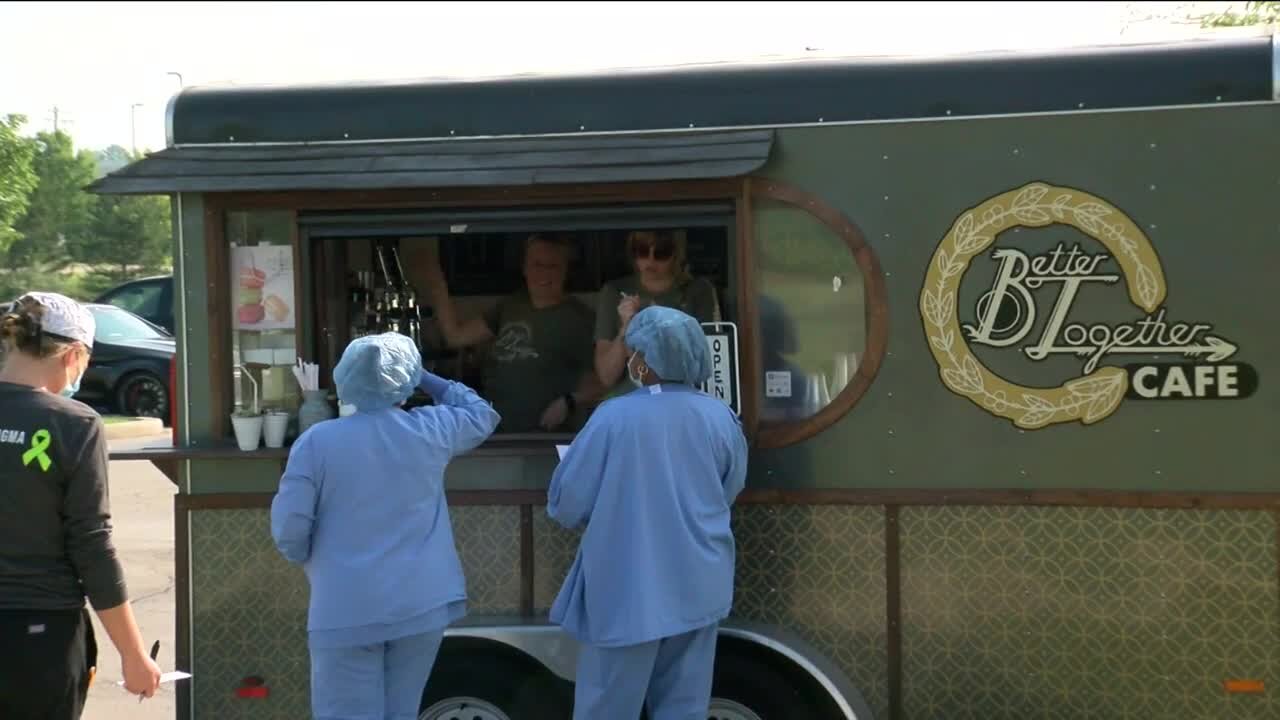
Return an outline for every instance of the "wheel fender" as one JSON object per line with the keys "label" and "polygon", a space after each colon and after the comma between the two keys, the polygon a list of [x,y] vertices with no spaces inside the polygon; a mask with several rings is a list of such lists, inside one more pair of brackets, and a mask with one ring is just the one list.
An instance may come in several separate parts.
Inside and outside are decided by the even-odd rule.
{"label": "wheel fender", "polygon": [[793,631],[780,626],[735,619],[731,619],[721,622],[718,637],[760,648],[777,661],[789,664],[793,669],[812,679],[826,694],[846,720],[873,720],[873,714],[861,693],[849,678],[824,654]]}
{"label": "wheel fender", "polygon": [[578,652],[578,646],[575,640],[555,625],[528,621],[524,619],[509,619],[489,618],[487,622],[472,624],[465,623],[449,627],[445,632],[445,643],[458,643],[470,640],[481,640],[505,646],[538,663],[560,679],[570,682],[574,681]]}
{"label": "wheel fender", "polygon": [[[724,645],[746,644],[767,652],[769,657],[787,664],[810,678],[824,690],[846,720],[874,720],[870,709],[862,695],[852,682],[831,660],[794,632],[783,627],[731,618],[720,623],[718,637],[732,641]],[[578,643],[557,625],[520,618],[470,618],[462,624],[449,627],[445,633],[446,642],[465,642],[469,639],[486,641],[505,646],[545,668],[560,679],[574,682],[578,652]]]}

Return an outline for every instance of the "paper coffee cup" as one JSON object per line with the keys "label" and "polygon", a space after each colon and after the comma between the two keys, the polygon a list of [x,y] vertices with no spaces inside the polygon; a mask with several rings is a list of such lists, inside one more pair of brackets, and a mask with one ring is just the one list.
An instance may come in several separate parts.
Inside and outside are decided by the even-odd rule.
{"label": "paper coffee cup", "polygon": [[279,448],[283,447],[286,433],[290,417],[288,413],[280,412],[278,413],[268,413],[264,419],[264,439],[266,447],[271,448]]}

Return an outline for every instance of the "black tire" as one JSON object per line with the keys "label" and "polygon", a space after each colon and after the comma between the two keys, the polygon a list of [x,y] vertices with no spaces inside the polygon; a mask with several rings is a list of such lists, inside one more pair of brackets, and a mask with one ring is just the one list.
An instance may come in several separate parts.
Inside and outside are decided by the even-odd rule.
{"label": "black tire", "polygon": [[141,371],[128,374],[116,386],[115,401],[117,410],[122,414],[133,417],[144,417],[160,419],[165,426],[169,425],[170,415],[169,411],[171,399],[165,381],[150,372]]}
{"label": "black tire", "polygon": [[763,720],[790,720],[802,718],[806,720],[824,720],[828,717],[822,710],[826,703],[806,695],[811,683],[796,683],[785,674],[752,654],[741,654],[730,652],[717,655],[713,678],[712,709],[708,719],[735,718],[743,717],[741,713],[725,712],[722,717],[715,711],[717,699],[736,704]]}
{"label": "black tire", "polygon": [[[419,710],[420,714],[443,702],[453,703],[463,698],[474,698],[493,706],[511,720],[568,720],[572,715],[572,686],[558,679],[532,661],[525,662],[514,658],[503,652],[468,648],[452,652],[442,649],[425,689]],[[462,708],[436,716],[431,720],[470,720],[475,715]]]}

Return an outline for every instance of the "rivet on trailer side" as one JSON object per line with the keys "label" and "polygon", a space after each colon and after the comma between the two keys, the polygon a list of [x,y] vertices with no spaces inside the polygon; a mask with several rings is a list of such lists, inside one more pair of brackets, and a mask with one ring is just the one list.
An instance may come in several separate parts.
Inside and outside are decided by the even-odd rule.
{"label": "rivet on trailer side", "polygon": [[[287,371],[296,358],[318,363],[326,379],[347,340],[365,330],[364,302],[421,308],[416,256],[431,237],[460,306],[478,311],[519,284],[516,246],[532,231],[568,232],[579,245],[569,290],[587,301],[626,270],[620,240],[630,228],[678,228],[688,239],[690,269],[717,288],[722,318],[707,333],[725,342],[723,394],[742,416],[753,443],[751,478],[734,516],[739,566],[734,616],[721,632],[716,677],[716,718],[1027,717],[1050,710],[1076,715],[1276,717],[1280,635],[1275,424],[1277,339],[1270,315],[1280,143],[1280,56],[1274,37],[1230,37],[1196,41],[932,58],[741,63],[587,76],[184,90],[169,104],[169,147],[95,182],[98,193],[168,194],[173,198],[179,351],[176,446],[116,455],[154,461],[175,481],[179,664],[195,674],[179,701],[179,717],[295,718],[308,704],[305,579],[272,550],[266,513],[289,447],[238,450],[230,417],[258,388],[265,403],[296,414],[303,402]],[[576,649],[545,617],[578,539],[546,520],[545,487],[566,434],[506,434],[456,462],[446,478],[454,528],[468,577],[471,615],[451,631],[423,701],[423,718],[445,718],[463,704],[478,717],[532,718],[565,711]],[[473,380],[482,356],[442,352],[427,309],[376,320],[416,335],[437,371]]]}

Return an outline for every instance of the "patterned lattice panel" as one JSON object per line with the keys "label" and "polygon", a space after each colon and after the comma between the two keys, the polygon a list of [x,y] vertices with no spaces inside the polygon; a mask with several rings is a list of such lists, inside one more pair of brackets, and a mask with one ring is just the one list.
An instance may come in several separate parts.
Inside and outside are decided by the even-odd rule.
{"label": "patterned lattice panel", "polygon": [[469,614],[518,614],[520,606],[520,529],[519,508],[515,506],[469,506],[465,507],[450,507],[451,520],[456,544],[466,577]]}
{"label": "patterned lattice panel", "polygon": [[[883,512],[881,508],[742,505],[735,508],[733,525],[738,552],[734,617],[779,625],[796,632],[834,661],[855,683],[880,718],[887,709]],[[574,558],[581,533],[564,530],[546,517],[544,506],[534,508],[535,571],[535,606],[538,612],[547,613]]]}
{"label": "patterned lattice panel", "polygon": [[[263,509],[193,511],[190,515],[193,563],[192,588],[194,645],[191,687],[197,718],[211,717],[229,720],[285,719],[298,717],[299,708],[309,708],[309,665],[306,630],[309,591],[304,573],[281,558],[271,542],[269,512]],[[268,699],[249,701],[237,699],[233,694],[241,679],[249,674],[263,676],[272,691]]]}
{"label": "patterned lattice panel", "polygon": [[[269,511],[263,509],[193,511],[190,516],[193,556],[194,654],[192,687],[197,717],[224,720],[293,720],[308,716],[310,688],[306,628],[309,591],[304,573],[281,558],[271,542]],[[516,507],[452,507],[449,512],[467,580],[471,613],[513,613],[519,609],[519,513]],[[232,695],[242,677],[255,674],[265,677],[272,691],[266,700],[244,701]]]}
{"label": "patterned lattice panel", "polygon": [[582,532],[566,530],[546,515],[546,506],[533,506],[534,567],[534,612],[544,614],[548,613],[574,560]]}
{"label": "patterned lattice panel", "polygon": [[[1023,720],[1034,718],[1145,720],[1181,718],[1246,720],[1280,717],[1280,707],[1271,688],[1280,669],[1280,618],[1277,613],[1276,523],[1266,512],[1069,508],[941,507],[902,510],[903,717],[922,720],[964,718]],[[1266,695],[1227,695],[1222,687],[1225,679],[1267,680]]]}
{"label": "patterned lattice panel", "polygon": [[880,507],[837,506],[745,505],[735,509],[734,532],[738,547],[735,616],[791,628],[835,662],[859,689],[877,718],[888,717],[884,512]]}

